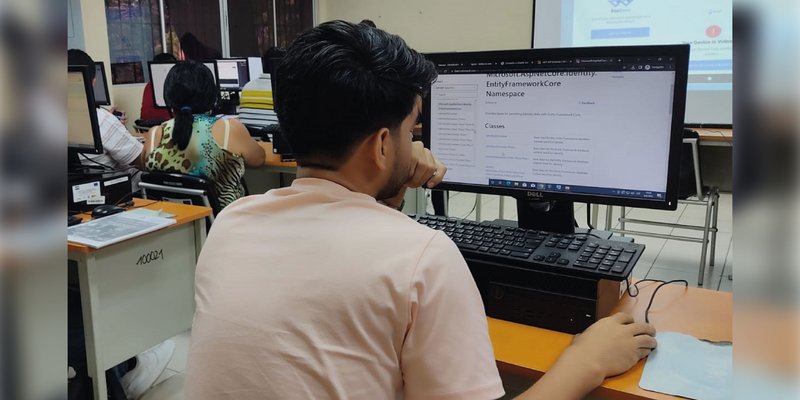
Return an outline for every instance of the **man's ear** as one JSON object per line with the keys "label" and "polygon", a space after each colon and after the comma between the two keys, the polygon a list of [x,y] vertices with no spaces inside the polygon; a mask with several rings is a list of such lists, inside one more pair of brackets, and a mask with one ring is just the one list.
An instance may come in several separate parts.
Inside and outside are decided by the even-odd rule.
{"label": "man's ear", "polygon": [[391,133],[388,128],[381,128],[367,138],[364,144],[363,149],[368,156],[372,164],[381,170],[389,168],[391,160],[387,158],[390,153],[390,137]]}

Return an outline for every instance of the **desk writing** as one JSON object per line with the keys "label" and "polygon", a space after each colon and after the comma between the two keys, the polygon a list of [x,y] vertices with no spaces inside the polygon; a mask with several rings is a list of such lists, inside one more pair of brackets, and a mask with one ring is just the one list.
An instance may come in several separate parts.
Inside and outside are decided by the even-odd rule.
{"label": "desk writing", "polygon": [[[658,331],[675,331],[714,341],[732,341],[732,293],[693,288],[686,289],[683,285],[671,284],[660,289],[650,311],[650,321]],[[490,336],[499,367],[537,378],[547,371],[570,344],[573,336],[564,333],[488,318]],[[603,398],[622,399],[677,399],[676,397],[643,390],[638,385],[646,360],[642,360],[632,369],[621,375],[607,379],[593,394]],[[631,298],[626,294],[612,312],[629,312],[638,321],[644,321],[644,311],[656,284],[642,283],[639,297]]]}

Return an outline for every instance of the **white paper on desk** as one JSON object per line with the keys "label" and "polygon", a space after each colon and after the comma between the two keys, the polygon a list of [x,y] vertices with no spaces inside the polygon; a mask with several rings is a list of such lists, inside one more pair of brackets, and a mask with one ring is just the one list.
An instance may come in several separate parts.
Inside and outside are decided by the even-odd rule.
{"label": "white paper on desk", "polygon": [[699,400],[726,400],[732,397],[732,347],[730,343],[716,344],[700,340],[691,336],[674,332],[658,332],[656,338],[658,343],[656,348],[647,359],[639,385],[642,389]]}
{"label": "white paper on desk", "polygon": [[123,212],[118,214],[96,219],[69,227],[67,240],[73,242],[86,245],[95,248],[99,248],[163,228],[176,223],[174,219],[152,216],[140,213]]}

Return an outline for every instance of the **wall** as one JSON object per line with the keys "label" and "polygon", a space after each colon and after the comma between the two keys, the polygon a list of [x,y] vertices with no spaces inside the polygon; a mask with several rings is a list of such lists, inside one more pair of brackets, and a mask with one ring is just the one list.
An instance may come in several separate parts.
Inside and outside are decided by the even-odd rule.
{"label": "wall", "polygon": [[119,109],[126,111],[128,118],[127,126],[130,130],[134,121],[139,118],[142,95],[145,84],[112,85],[111,81],[110,56],[104,0],[80,0],[80,7],[83,24],[83,33],[85,44],[84,50],[94,59],[105,62],[106,74],[109,81],[109,90],[112,101]]}
{"label": "wall", "polygon": [[318,0],[318,21],[322,22],[337,19],[358,22],[365,18],[373,20],[379,28],[402,36],[410,46],[422,52],[511,49],[530,48],[533,10],[533,2],[529,0],[509,0],[494,2],[483,0],[409,0],[405,1],[385,0]]}

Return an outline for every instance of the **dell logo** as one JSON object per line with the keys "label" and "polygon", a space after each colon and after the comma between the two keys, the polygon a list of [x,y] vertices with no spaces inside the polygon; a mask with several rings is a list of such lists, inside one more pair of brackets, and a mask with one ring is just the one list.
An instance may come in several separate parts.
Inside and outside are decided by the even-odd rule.
{"label": "dell logo", "polygon": [[533,198],[540,199],[544,197],[544,196],[541,192],[535,191],[528,191],[527,193],[527,197],[529,198]]}

